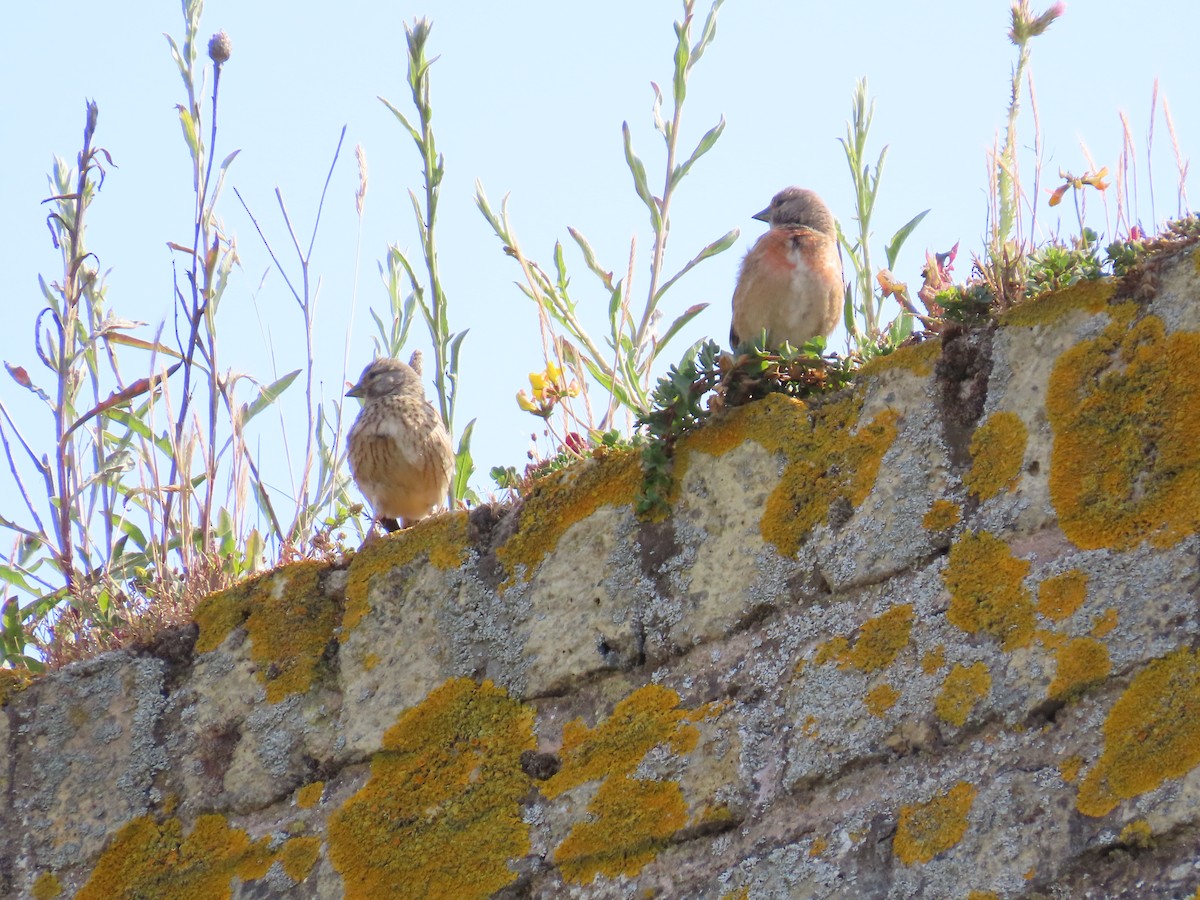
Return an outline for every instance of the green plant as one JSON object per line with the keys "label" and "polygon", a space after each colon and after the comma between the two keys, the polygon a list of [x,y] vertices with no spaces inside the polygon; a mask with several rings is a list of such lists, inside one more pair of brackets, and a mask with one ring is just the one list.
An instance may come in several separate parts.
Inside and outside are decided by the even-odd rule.
{"label": "green plant", "polygon": [[[417,116],[417,126],[399,109],[383,97],[379,98],[409,134],[421,156],[424,188],[422,197],[410,189],[409,194],[420,238],[427,281],[423,286],[406,254],[395,245],[389,246],[386,280],[393,313],[398,307],[402,313],[397,330],[385,328],[376,315],[376,321],[390,353],[396,354],[407,335],[414,303],[420,310],[427,326],[433,346],[434,362],[434,380],[439,412],[449,432],[453,435],[458,386],[460,353],[467,331],[451,332],[449,322],[449,306],[438,266],[436,227],[440,185],[445,173],[444,156],[437,151],[434,132],[431,126],[432,114],[430,70],[433,62],[425,53],[432,23],[418,18],[411,26],[405,25],[408,64],[407,79]],[[455,476],[451,486],[450,504],[468,497],[475,499],[467,484],[475,468],[469,450],[474,423],[473,419],[458,435]],[[401,290],[397,267],[402,268],[411,286],[411,294],[403,300],[399,299]]]}
{"label": "green plant", "polygon": [[[852,242],[838,225],[838,239],[848,258],[853,271],[844,302],[844,320],[853,348],[865,358],[894,348],[912,332],[912,316],[918,314],[905,293],[896,291],[891,273],[903,244],[930,210],[917,214],[896,232],[885,246],[887,268],[876,274],[871,261],[871,222],[888,147],[882,148],[872,170],[866,159],[866,146],[874,110],[874,99],[868,103],[867,82],[864,77],[857,82],[852,101],[852,116],[846,127],[846,136],[841,141],[854,186],[856,235]],[[898,315],[887,324],[882,321],[883,304],[891,296],[896,296],[902,307]],[[877,277],[882,289],[876,290]]]}
{"label": "green plant", "polygon": [[1084,228],[1080,236],[1072,241],[1070,247],[1056,242],[1037,248],[1028,255],[1026,267],[1026,296],[1034,297],[1075,284],[1080,281],[1097,279],[1103,276],[1103,266],[1099,257],[1099,237],[1092,229]]}
{"label": "green plant", "polygon": [[[580,385],[579,404],[564,395],[556,407],[562,418],[560,433],[594,434],[613,428],[619,411],[624,410],[628,422],[651,407],[651,373],[660,354],[679,331],[708,305],[698,303],[681,312],[660,335],[656,330],[665,293],[698,264],[728,249],[740,234],[736,228],[704,247],[672,275],[667,276],[666,253],[672,203],[679,186],[697,161],[714,146],[726,126],[723,118],[700,138],[692,152],[682,162],[679,146],[683,109],[692,70],[716,36],[716,16],[722,0],[714,1],[694,43],[691,36],[695,17],[695,0],[683,0],[683,18],[675,23],[676,43],[671,88],[672,108],[669,120],[662,117],[663,93],[654,83],[653,121],[665,144],[665,168],[660,196],[653,195],[645,166],[634,150],[629,123],[622,124],[625,159],[637,194],[648,210],[653,238],[645,299],[636,311],[633,302],[636,238],[632,241],[628,269],[622,279],[600,265],[587,239],[576,228],[567,229],[582,255],[585,266],[597,278],[607,304],[607,334],[599,341],[586,330],[578,303],[569,290],[570,281],[562,244],[555,243],[552,274],[526,255],[515,234],[505,199],[498,213],[491,207],[481,184],[477,184],[476,203],[509,254],[519,263],[525,280],[520,290],[536,304],[546,372],[557,370]],[[593,382],[604,394],[602,413],[590,401]]]}

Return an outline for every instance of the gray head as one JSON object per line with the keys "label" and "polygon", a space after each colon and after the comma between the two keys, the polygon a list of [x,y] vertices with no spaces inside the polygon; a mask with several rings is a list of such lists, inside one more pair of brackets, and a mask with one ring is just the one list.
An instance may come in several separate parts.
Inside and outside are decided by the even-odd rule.
{"label": "gray head", "polygon": [[345,395],[369,400],[397,394],[415,394],[423,398],[424,392],[419,375],[414,369],[400,360],[388,357],[382,357],[376,359],[366,367],[357,383]]}
{"label": "gray head", "polygon": [[813,191],[793,186],[784,189],[775,195],[767,207],[752,217],[755,219],[766,222],[773,228],[785,228],[806,227],[836,237],[835,221],[832,214],[822,199]]}

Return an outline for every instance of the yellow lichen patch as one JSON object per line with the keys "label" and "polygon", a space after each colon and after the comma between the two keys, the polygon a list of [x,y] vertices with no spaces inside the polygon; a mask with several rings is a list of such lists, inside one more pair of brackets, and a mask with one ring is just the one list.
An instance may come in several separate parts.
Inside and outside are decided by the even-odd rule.
{"label": "yellow lichen patch", "polygon": [[865,704],[869,712],[874,716],[882,718],[891,707],[895,705],[900,695],[898,691],[887,683],[882,683],[869,690],[865,697]]}
{"label": "yellow lichen patch", "polygon": [[901,807],[893,848],[896,855],[904,865],[910,866],[916,863],[927,863],[939,854],[956,846],[965,834],[968,824],[967,818],[977,793],[975,787],[966,782],[960,782],[947,792],[937,795],[926,803]]}
{"label": "yellow lichen patch", "polygon": [[328,856],[334,868],[341,874],[347,899],[407,896],[417,884],[429,898],[485,898],[517,878],[507,861],[529,852],[529,827],[521,819],[520,803],[530,784],[520,765],[521,752],[534,749],[533,712],[487,680],[481,684],[455,677],[430,693],[422,703],[404,712],[383,737],[383,749],[372,756],[370,780],[328,819]]}
{"label": "yellow lichen patch", "polygon": [[838,635],[824,642],[818,647],[814,657],[814,664],[819,666],[829,662],[843,659],[849,651],[850,643],[847,637]]}
{"label": "yellow lichen patch", "polygon": [[967,895],[967,900],[999,900],[999,895],[993,891],[975,890],[971,890]]}
{"label": "yellow lichen patch", "polygon": [[562,471],[541,477],[523,504],[519,528],[496,552],[512,581],[517,576],[518,566],[523,566],[527,578],[547,554],[554,550],[563,534],[571,527],[605,506],[625,507],[632,504],[642,484],[642,474],[639,454],[630,451],[612,453],[602,458],[585,460]]}
{"label": "yellow lichen patch", "polygon": [[943,578],[951,597],[948,616],[950,622],[968,633],[984,632],[1002,641],[1002,649],[1009,651],[1029,644],[1034,634],[1035,617],[1031,594],[1022,583],[1030,568],[1029,561],[1014,557],[1006,543],[988,532],[966,532],[952,545]]}
{"label": "yellow lichen patch", "polygon": [[32,888],[32,895],[35,900],[53,900],[62,894],[63,888],[58,878],[52,872],[43,872],[36,879]]}
{"label": "yellow lichen patch", "polygon": [[1114,291],[1113,283],[1097,281],[1082,281],[1070,287],[1055,291],[1031,301],[1023,302],[1000,315],[999,321],[1002,326],[1030,327],[1055,322],[1070,312],[1077,310],[1092,314],[1104,311]]}
{"label": "yellow lichen patch", "polygon": [[0,668],[0,708],[6,706],[12,694],[25,689],[33,681],[33,675],[27,670],[19,670],[8,668]]}
{"label": "yellow lichen patch", "polygon": [[1021,472],[1028,435],[1028,431],[1023,421],[1015,412],[1001,411],[993,414],[975,430],[969,447],[972,463],[970,470],[963,477],[964,484],[983,501],[996,496],[1002,491],[1012,491],[1016,486]]}
{"label": "yellow lichen patch", "polygon": [[710,703],[692,711],[679,706],[678,693],[653,683],[637,690],[616,705],[608,719],[589,729],[580,719],[567,723],[563,730],[560,771],[544,783],[542,793],[551,799],[583,783],[604,779],[588,807],[589,820],[577,824],[553,853],[565,879],[586,884],[598,874],[632,876],[657,855],[674,833],[687,824],[687,805],[677,782],[635,779],[632,775],[650,749],[663,744],[678,755],[695,749],[700,731],[691,723],[713,716],[718,707]]}
{"label": "yellow lichen patch", "polygon": [[945,650],[944,645],[940,645],[927,652],[922,656],[920,664],[923,672],[929,675],[933,675],[943,667],[945,663]]}
{"label": "yellow lichen patch", "polygon": [[964,724],[977,703],[987,695],[991,688],[991,676],[985,664],[979,660],[967,668],[960,663],[955,664],[945,678],[941,691],[935,703],[935,709],[939,717],[947,723],[960,727]]}
{"label": "yellow lichen patch", "polygon": [[276,857],[269,851],[269,836],[252,843],[245,830],[230,828],[223,815],[202,815],[197,818],[189,836],[183,838],[183,826],[179,819],[171,818],[161,823],[148,816],[133,819],[120,829],[98,861],[87,883],[75,896],[77,900],[108,900],[115,897],[137,897],[146,900],[170,900],[182,897],[231,898],[233,878],[250,881],[262,878]]}
{"label": "yellow lichen patch", "polygon": [[[811,422],[790,431],[772,432],[769,449],[782,449],[788,459],[779,482],[768,498],[760,524],[761,535],[785,556],[794,556],[810,530],[824,521],[832,504],[838,500],[848,501],[852,507],[861,504],[874,484],[882,458],[895,439],[900,414],[894,410],[883,411],[852,433],[862,407],[862,395],[853,395],[846,400],[821,406],[812,411]],[[767,437],[752,431],[751,436],[766,446]],[[770,397],[754,405],[766,405]]]}
{"label": "yellow lichen patch", "polygon": [[749,900],[749,886],[743,886],[736,889],[729,891],[722,895],[721,900]]}
{"label": "yellow lichen patch", "polygon": [[250,641],[250,657],[256,664],[256,678],[265,685],[268,702],[278,703],[289,695],[308,691],[341,619],[341,606],[320,591],[319,580],[328,567],[318,561],[303,561],[288,566],[207,598],[198,606],[195,614],[200,630],[196,645],[197,652],[209,652],[219,646],[232,628],[243,624]]}
{"label": "yellow lichen patch", "polygon": [[811,857],[815,857],[825,852],[828,848],[829,844],[828,839],[823,836],[818,836],[813,838],[808,854]]}
{"label": "yellow lichen patch", "polygon": [[1091,637],[1078,637],[1068,641],[1056,651],[1056,673],[1047,693],[1052,699],[1067,699],[1078,694],[1088,686],[1106,678],[1111,671],[1111,663],[1107,647]]}
{"label": "yellow lichen patch", "polygon": [[279,852],[279,860],[286,874],[295,882],[299,883],[308,877],[318,858],[321,844],[320,838],[310,836],[292,838],[286,842]]}
{"label": "yellow lichen patch", "polygon": [[1200,416],[1195,415],[1195,398],[1200,395],[1200,332],[1166,333],[1162,319],[1149,315],[1127,329],[1120,321],[1111,324],[1100,337],[1077,345],[1059,356],[1052,371],[1046,405],[1054,436],[1050,472],[1050,495],[1065,535],[1080,548],[1128,550],[1148,539],[1154,547],[1167,548],[1200,529]]}
{"label": "yellow lichen patch", "polygon": [[468,530],[468,514],[464,511],[455,511],[424,520],[395,534],[365,544],[352,558],[348,570],[345,592],[346,606],[343,624],[342,640],[355,628],[369,611],[368,592],[370,581],[376,575],[409,565],[421,556],[426,556],[431,564],[441,570],[455,569],[463,564],[467,556]]}
{"label": "yellow lichen patch", "polygon": [[1061,776],[1065,782],[1069,783],[1074,782],[1083,766],[1083,758],[1077,755],[1071,755],[1064,758],[1060,764],[1059,768]]}
{"label": "yellow lichen patch", "polygon": [[554,859],[565,881],[588,883],[598,874],[614,877],[621,875],[633,877],[664,848],[671,836],[687,823],[687,806],[678,783],[671,781],[648,781],[621,775],[608,777],[601,785],[588,808],[594,819],[577,823],[554,851]]}
{"label": "yellow lichen patch", "polygon": [[1153,790],[1167,780],[1183,776],[1200,763],[1200,659],[1185,647],[1151,662],[1135,677],[1110,710],[1103,728],[1105,740],[1101,757],[1081,783],[1075,807],[1082,813],[1095,817],[1106,815],[1121,801]]}
{"label": "yellow lichen patch", "polygon": [[860,376],[876,376],[895,369],[906,369],[921,377],[927,377],[933,373],[934,364],[941,355],[941,342],[937,340],[928,340],[921,343],[901,347],[889,354],[874,357],[858,371]]}
{"label": "yellow lichen patch", "polygon": [[845,656],[845,662],[861,671],[870,673],[890,665],[909,642],[914,615],[913,606],[909,604],[901,604],[864,623],[852,648]]}
{"label": "yellow lichen patch", "polygon": [[543,784],[542,793],[551,799],[578,785],[617,774],[631,774],[651,749],[661,744],[668,745],[675,753],[684,754],[695,748],[700,733],[692,723],[712,716],[715,708],[711,703],[692,710],[679,707],[680,697],[674,690],[650,683],[635,691],[616,705],[608,719],[590,729],[580,718],[567,723],[563,728],[560,770]]}
{"label": "yellow lichen patch", "polygon": [[1118,611],[1114,608],[1108,608],[1102,615],[1097,618],[1092,627],[1091,632],[1093,636],[1098,638],[1103,637],[1111,632],[1117,626],[1118,620]]}
{"label": "yellow lichen patch", "polygon": [[943,532],[951,529],[961,521],[961,507],[956,503],[943,499],[937,499],[932,504],[930,509],[923,518],[922,523],[924,529],[934,532]]}
{"label": "yellow lichen patch", "polygon": [[303,809],[311,808],[315,806],[320,802],[324,788],[324,781],[317,781],[302,787],[296,791],[296,800],[297,806]]}
{"label": "yellow lichen patch", "polygon": [[1153,831],[1149,823],[1143,819],[1138,819],[1130,822],[1122,829],[1119,835],[1119,841],[1128,846],[1144,848],[1152,846],[1153,842]]}
{"label": "yellow lichen patch", "polygon": [[1045,579],[1039,584],[1037,609],[1042,616],[1053,621],[1063,621],[1075,613],[1085,601],[1088,576],[1078,569],[1072,569],[1062,574]]}

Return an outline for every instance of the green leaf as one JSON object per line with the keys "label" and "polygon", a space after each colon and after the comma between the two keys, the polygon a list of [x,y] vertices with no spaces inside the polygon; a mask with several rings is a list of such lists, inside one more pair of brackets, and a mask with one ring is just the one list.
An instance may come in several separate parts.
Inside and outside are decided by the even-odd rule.
{"label": "green leaf", "polygon": [[672,175],[672,186],[677,185],[686,175],[695,162],[712,148],[723,132],[726,122],[723,115],[718,124],[709,130],[701,139],[689,158],[682,165],[677,165]]}
{"label": "green leaf", "polygon": [[401,111],[382,96],[377,97],[403,126],[408,132],[412,139],[419,145],[421,144],[421,135],[412,125],[407,118]]}
{"label": "green leaf", "polygon": [[687,73],[690,68],[690,50],[686,28],[683,23],[675,22],[674,26],[677,37],[677,45],[674,58],[673,96],[676,107],[682,105],[686,95],[686,79]]}
{"label": "green leaf", "polygon": [[243,425],[260,412],[275,402],[278,398],[292,383],[302,370],[296,369],[260,390],[256,398],[250,404],[243,404],[240,410],[240,418]]}
{"label": "green leaf", "polygon": [[661,213],[655,200],[649,191],[645,166],[633,151],[630,130],[627,122],[623,122],[622,127],[623,141],[626,160],[634,179],[635,189],[638,195],[650,211],[653,229],[657,233],[662,229]]}
{"label": "green leaf", "polygon": [[678,272],[664,283],[655,294],[654,301],[656,305],[667,290],[696,265],[709,258],[723,252],[733,245],[740,236],[740,230],[735,228],[716,240],[707,245]]}
{"label": "green leaf", "polygon": [[579,247],[583,255],[585,264],[600,280],[607,290],[611,292],[615,289],[613,283],[613,272],[604,270],[598,263],[594,251],[584,236],[576,229],[568,226],[568,231]]}
{"label": "green leaf", "polygon": [[931,210],[927,209],[914,217],[893,235],[892,240],[886,245],[885,250],[888,261],[888,269],[893,268],[900,249],[903,244],[917,226]]}
{"label": "green leaf", "polygon": [[[677,333],[701,312],[708,307],[709,303],[700,303],[690,307],[677,317],[662,336],[657,340],[650,359],[656,358],[659,353]],[[697,342],[692,348],[692,353],[696,350],[701,342]]]}
{"label": "green leaf", "polygon": [[470,451],[470,443],[476,419],[472,419],[461,432],[458,447],[455,456],[455,470],[452,489],[455,500],[465,499],[471,493],[468,483],[475,471],[475,467]]}

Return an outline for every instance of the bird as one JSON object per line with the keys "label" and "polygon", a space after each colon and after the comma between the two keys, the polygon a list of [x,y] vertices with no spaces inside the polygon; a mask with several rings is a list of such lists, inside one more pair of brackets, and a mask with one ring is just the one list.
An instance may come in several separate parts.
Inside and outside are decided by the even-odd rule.
{"label": "bird", "polygon": [[735,352],[742,343],[756,340],[766,331],[768,349],[778,349],[785,341],[798,349],[816,336],[827,337],[837,325],[844,301],[844,282],[834,217],[822,199],[813,191],[792,186],[778,192],[767,207],[752,217],[770,226],[747,253],[741,265],[732,300],[731,345]]}
{"label": "bird", "polygon": [[379,357],[366,366],[357,382],[345,395],[361,399],[363,406],[349,432],[347,455],[352,476],[373,510],[371,534],[377,521],[388,531],[396,531],[428,515],[446,499],[454,470],[454,457],[450,436],[438,412],[426,399],[420,376],[420,351],[416,351],[408,364],[391,357]]}

